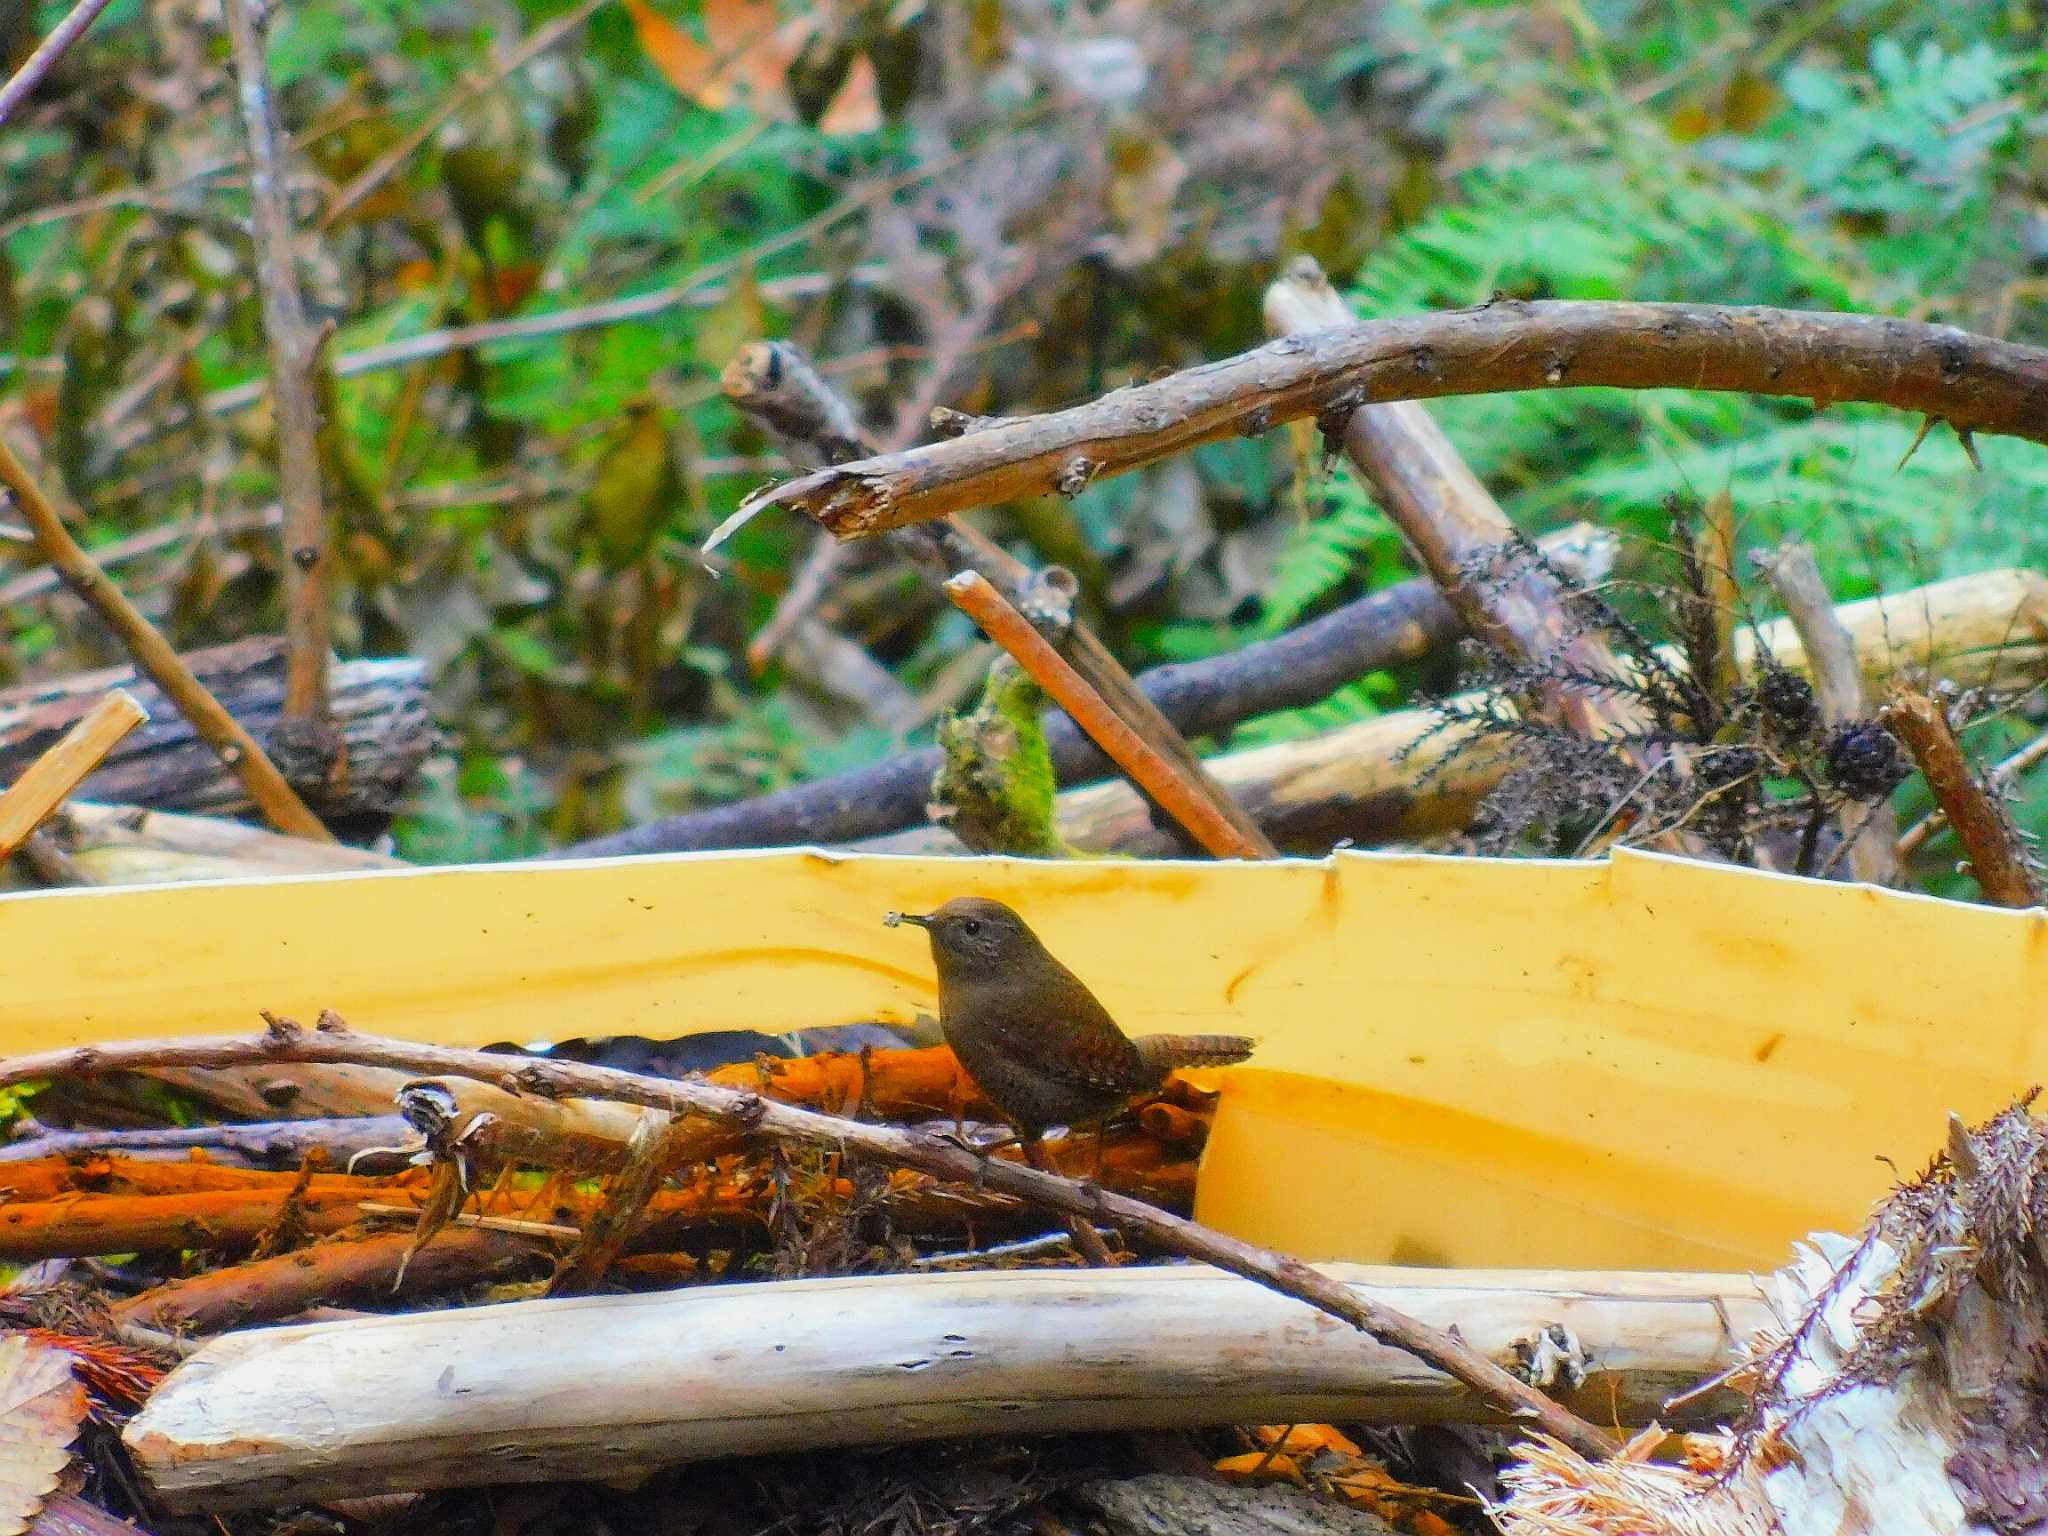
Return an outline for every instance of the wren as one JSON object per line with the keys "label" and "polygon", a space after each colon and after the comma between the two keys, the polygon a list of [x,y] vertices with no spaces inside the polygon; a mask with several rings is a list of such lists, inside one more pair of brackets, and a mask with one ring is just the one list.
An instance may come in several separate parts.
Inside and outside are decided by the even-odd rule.
{"label": "wren", "polygon": [[1037,1141],[1048,1127],[1098,1124],[1142,1095],[1158,1090],[1171,1072],[1180,1067],[1228,1064],[1245,1060],[1254,1049],[1251,1039],[1226,1035],[1126,1035],[1084,983],[1050,953],[1021,916],[999,901],[956,897],[927,915],[888,913],[886,923],[908,922],[926,929],[938,973],[941,1030],[969,1076],[1029,1144]]}

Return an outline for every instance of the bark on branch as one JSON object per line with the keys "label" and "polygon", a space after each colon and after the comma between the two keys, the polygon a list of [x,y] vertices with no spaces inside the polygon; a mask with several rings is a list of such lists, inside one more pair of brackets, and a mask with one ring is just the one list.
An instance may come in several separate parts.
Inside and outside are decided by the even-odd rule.
{"label": "bark on branch", "polygon": [[770,506],[801,510],[842,537],[859,537],[978,506],[1051,493],[1076,494],[1088,484],[1207,442],[1305,417],[1342,416],[1366,403],[1560,387],[1678,388],[1879,403],[1947,420],[1959,433],[1992,432],[2048,443],[2048,350],[2005,343],[1957,329],[1880,316],[1689,304],[1499,301],[1473,309],[1378,321],[1279,340],[1247,353],[1119,391],[1067,411],[1008,420],[952,440],[820,470],[756,494],[727,526]]}
{"label": "bark on branch", "polygon": [[267,1061],[355,1063],[482,1079],[547,1096],[583,1095],[708,1116],[755,1134],[854,1152],[951,1181],[984,1187],[1060,1214],[1120,1228],[1165,1250],[1195,1258],[1306,1302],[1459,1379],[1495,1411],[1597,1457],[1612,1453],[1615,1441],[1448,1332],[1425,1325],[1367,1296],[1361,1296],[1294,1259],[1248,1244],[1137,1200],[976,1154],[948,1138],[825,1115],[771,1102],[757,1095],[695,1081],[654,1079],[623,1071],[555,1061],[511,1062],[499,1055],[355,1035],[329,1014],[314,1033],[276,1019],[267,1035],[119,1043],[21,1056],[0,1062],[0,1086],[85,1072],[179,1065],[218,1066]]}

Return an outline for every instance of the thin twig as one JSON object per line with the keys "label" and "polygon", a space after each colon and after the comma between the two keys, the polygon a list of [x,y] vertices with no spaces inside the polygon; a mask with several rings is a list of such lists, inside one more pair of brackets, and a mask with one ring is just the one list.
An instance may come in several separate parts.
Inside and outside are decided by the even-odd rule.
{"label": "thin twig", "polygon": [[1120,1228],[1164,1250],[1202,1261],[1303,1301],[1449,1374],[1497,1411],[1526,1428],[1556,1437],[1588,1456],[1605,1457],[1617,1450],[1617,1442],[1450,1333],[1428,1326],[1287,1256],[1259,1248],[1131,1197],[977,1154],[945,1136],[853,1120],[789,1106],[704,1081],[657,1079],[621,1070],[548,1059],[529,1059],[357,1035],[330,1012],[313,1032],[276,1017],[265,1035],[118,1042],[0,1059],[0,1086],[100,1071],[296,1062],[381,1066],[419,1074],[469,1077],[551,1097],[602,1098],[713,1118],[753,1134],[860,1154],[957,1183],[978,1184],[1041,1208]]}
{"label": "thin twig", "polygon": [[[2048,760],[2048,732],[2043,732],[2026,745],[1998,763],[1988,774],[1990,791],[2000,793],[2018,777]],[[1897,846],[1897,855],[1902,862],[1916,855],[1927,841],[1950,824],[1947,810],[1938,806],[1900,836]]]}
{"label": "thin twig", "polygon": [[312,378],[321,339],[308,329],[299,282],[263,33],[249,0],[224,0],[244,127],[250,151],[252,224],[262,309],[269,350],[279,458],[287,654],[286,693],[280,735],[287,739],[302,781],[318,781],[339,764],[340,742],[330,720],[329,667],[331,647],[331,538],[322,498],[318,450],[319,412]]}
{"label": "thin twig", "polygon": [[8,859],[130,731],[148,719],[147,713],[131,694],[119,688],[110,691],[28,767],[0,796],[0,861]]}
{"label": "thin twig", "polygon": [[[103,570],[172,547],[201,533],[202,519],[192,518],[159,525],[98,547],[90,553]],[[46,568],[23,572],[0,585],[0,608],[37,598],[63,585],[56,571]],[[209,531],[218,534],[273,530],[281,526],[282,508],[274,505],[213,517]]]}
{"label": "thin twig", "polygon": [[63,55],[90,27],[110,0],[79,0],[72,10],[57,24],[4,87],[0,87],[0,125],[4,125],[22,103],[38,86]]}
{"label": "thin twig", "polygon": [[2022,908],[2042,905],[2041,884],[2028,859],[2026,849],[2002,801],[1977,780],[1949,722],[1947,712],[1940,701],[1912,687],[1895,686],[1879,718],[1904,743],[1917,762],[1932,794],[1946,811],[1967,856],[1973,877],[1987,899],[2005,906]]}
{"label": "thin twig", "polygon": [[944,583],[945,594],[1003,647],[1147,795],[1153,797],[1215,857],[1255,859],[1267,856],[1245,839],[1166,759],[1152,749],[1075,670],[1015,606],[978,573],[969,570]]}
{"label": "thin twig", "polygon": [[[1107,1268],[1115,1266],[1116,1261],[1100,1233],[1084,1217],[1072,1216],[1067,1221],[1068,1233],[1075,1247],[1090,1266]],[[1022,1139],[1020,1151],[1028,1166],[1044,1173],[1056,1175],[1057,1171],[1040,1139],[1034,1135]]]}
{"label": "thin twig", "polygon": [[116,633],[138,665],[178,707],[194,728],[242,783],[264,816],[280,831],[329,842],[334,838],[278,771],[259,744],[212,695],[143,614],[119,590],[69,533],[52,502],[0,437],[0,483],[11,490],[44,555],[66,583]]}
{"label": "thin twig", "polygon": [[470,101],[496,88],[566,36],[609,0],[580,0],[571,10],[537,27],[502,63],[485,75],[448,94],[414,126],[334,194],[320,221],[321,230],[330,229],[397,171],[439,127]]}

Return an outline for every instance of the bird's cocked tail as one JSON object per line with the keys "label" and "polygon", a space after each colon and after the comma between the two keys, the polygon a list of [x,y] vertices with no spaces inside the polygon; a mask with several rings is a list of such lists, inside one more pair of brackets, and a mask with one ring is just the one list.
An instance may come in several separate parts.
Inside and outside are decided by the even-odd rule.
{"label": "bird's cocked tail", "polygon": [[1189,1035],[1155,1034],[1137,1038],[1134,1043],[1149,1072],[1156,1081],[1163,1081],[1172,1071],[1186,1067],[1222,1066],[1243,1061],[1252,1055],[1256,1043],[1250,1038],[1230,1035]]}

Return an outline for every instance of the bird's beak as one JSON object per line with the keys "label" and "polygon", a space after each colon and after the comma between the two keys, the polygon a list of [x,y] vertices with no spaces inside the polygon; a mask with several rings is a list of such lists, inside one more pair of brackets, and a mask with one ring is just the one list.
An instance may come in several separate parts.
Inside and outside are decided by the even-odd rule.
{"label": "bird's beak", "polygon": [[909,924],[930,930],[931,920],[928,915],[890,911],[884,915],[884,926],[894,927],[903,924]]}

